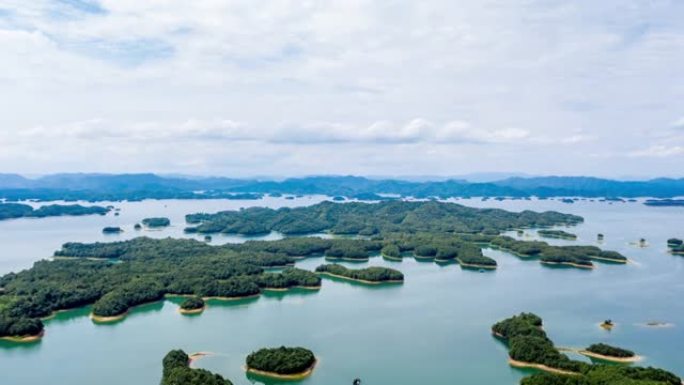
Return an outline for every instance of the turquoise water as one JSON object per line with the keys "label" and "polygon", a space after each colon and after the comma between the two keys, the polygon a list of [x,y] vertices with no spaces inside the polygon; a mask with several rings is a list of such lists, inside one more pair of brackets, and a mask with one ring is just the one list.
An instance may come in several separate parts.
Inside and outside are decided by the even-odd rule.
{"label": "turquoise water", "polygon": [[[237,384],[264,383],[262,379],[247,377],[242,368],[246,354],[263,346],[300,345],[312,349],[321,360],[313,376],[299,383],[310,385],[348,384],[357,376],[367,384],[413,385],[422,383],[445,384],[516,384],[527,372],[507,366],[505,347],[491,337],[489,330],[491,323],[521,311],[534,311],[543,317],[550,336],[559,346],[578,347],[601,341],[632,349],[646,358],[639,364],[663,367],[684,376],[684,357],[679,350],[684,340],[684,258],[666,253],[665,239],[675,236],[684,237],[684,208],[654,208],[635,203],[580,202],[570,205],[554,201],[492,201],[468,200],[459,202],[475,206],[543,210],[550,209],[583,215],[586,223],[568,230],[579,235],[578,241],[548,240],[556,244],[594,244],[598,232],[605,233],[603,247],[620,251],[634,261],[627,265],[600,264],[594,271],[546,267],[493,249],[484,252],[499,261],[498,271],[482,273],[462,269],[457,265],[442,266],[406,259],[402,262],[388,262],[376,257],[367,264],[353,264],[349,266],[381,265],[398,268],[406,274],[405,285],[373,287],[325,279],[321,290],[271,294],[239,302],[212,302],[202,315],[190,317],[178,315],[176,304],[171,300],[138,308],[123,321],[112,325],[95,325],[86,317],[88,309],[64,313],[47,322],[45,339],[29,346],[0,342],[0,370],[3,384],[63,383],[68,384],[157,384],[161,374],[161,359],[168,350],[179,347],[189,352],[215,352],[194,364],[222,374]],[[0,267],[5,271],[29,266],[35,260],[49,255],[64,241],[86,241],[122,239],[136,235],[131,226],[145,216],[170,216],[175,227],[159,232],[142,232],[154,236],[182,236],[182,215],[196,211],[213,211],[253,204],[276,206],[316,203],[321,197],[291,201],[275,198],[263,201],[153,201],[121,204],[121,216],[41,219],[0,222],[0,239],[12,253],[0,255]],[[122,225],[128,230],[120,236],[106,237],[98,233],[103,225]],[[612,332],[605,332],[596,325],[608,317],[618,324]],[[299,268],[312,269],[324,261],[320,258],[298,261]],[[654,320],[675,324],[668,328],[647,328],[640,324]],[[641,249],[629,244],[643,237],[651,246]],[[214,242],[241,241],[240,237],[220,239],[214,236]],[[533,239],[534,231],[529,230],[523,237]]]}

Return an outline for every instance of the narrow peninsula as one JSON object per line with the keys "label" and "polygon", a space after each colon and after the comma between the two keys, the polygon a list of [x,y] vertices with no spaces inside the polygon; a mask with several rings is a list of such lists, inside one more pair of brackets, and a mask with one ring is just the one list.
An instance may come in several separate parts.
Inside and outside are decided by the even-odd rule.
{"label": "narrow peninsula", "polygon": [[404,283],[404,275],[399,271],[394,269],[374,266],[362,269],[350,269],[338,264],[325,264],[317,267],[316,270],[319,274],[330,276],[342,279],[350,280],[367,284],[371,284],[375,285],[385,283]]}
{"label": "narrow peninsula", "polygon": [[575,240],[577,239],[577,235],[575,234],[560,230],[538,230],[538,233],[540,237],[547,238],[551,238],[569,240]]}
{"label": "narrow peninsula", "polygon": [[593,358],[605,361],[620,363],[630,363],[639,361],[640,357],[630,350],[625,349],[601,343],[591,345],[585,349],[578,352],[581,354]]}
{"label": "narrow peninsula", "polygon": [[199,314],[203,312],[206,308],[206,304],[204,300],[200,297],[196,296],[192,296],[187,298],[180,304],[179,311],[182,314],[186,315]]}
{"label": "narrow peninsula", "polygon": [[163,360],[163,371],[161,385],[233,385],[232,382],[217,374],[215,374],[203,369],[195,369],[190,367],[190,357],[182,350],[173,350],[166,355]]}

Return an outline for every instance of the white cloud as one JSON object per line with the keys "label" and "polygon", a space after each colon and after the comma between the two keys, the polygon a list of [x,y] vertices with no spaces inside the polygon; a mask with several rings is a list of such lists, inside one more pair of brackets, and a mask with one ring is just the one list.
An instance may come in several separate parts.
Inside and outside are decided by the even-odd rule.
{"label": "white cloud", "polygon": [[527,130],[508,128],[494,130],[474,129],[468,123],[461,121],[453,121],[442,124],[434,124],[424,119],[416,118],[402,124],[395,124],[389,121],[379,121],[366,125],[358,125],[329,122],[314,122],[297,125],[284,125],[276,127],[261,127],[226,119],[203,120],[192,119],[181,122],[115,122],[102,119],[91,119],[50,126],[41,125],[27,128],[12,134],[5,133],[4,137],[8,141],[15,139],[30,143],[42,140],[74,140],[104,142],[116,140],[123,141],[184,141],[188,140],[237,142],[248,141],[271,143],[293,143],[303,145],[313,145],[343,143],[394,144],[411,143],[479,144],[496,143],[514,143],[528,139],[530,134]]}
{"label": "white cloud", "polygon": [[671,125],[672,127],[678,129],[684,129],[684,116],[674,121]]}
{"label": "white cloud", "polygon": [[[641,163],[586,164],[586,153],[626,154],[646,143],[679,143],[667,119],[681,115],[684,75],[679,68],[684,60],[684,27],[678,17],[684,12],[683,2],[565,1],[431,0],[419,2],[381,2],[369,0],[296,1],[206,0],[189,1],[90,0],[78,3],[50,0],[0,0],[0,106],[0,140],[4,154],[36,154],[21,162],[5,156],[1,171],[35,170],[60,164],[77,172],[86,150],[72,147],[92,142],[119,152],[140,172],[160,165],[137,148],[153,147],[161,153],[183,153],[199,173],[220,170],[215,152],[198,150],[199,146],[229,146],[239,159],[254,160],[245,150],[283,155],[277,167],[301,169],[307,164],[320,164],[319,156],[337,151],[341,145],[363,147],[365,152],[346,161],[348,169],[375,170],[408,169],[402,157],[389,155],[409,148],[421,157],[412,160],[428,173],[436,169],[470,172],[473,166],[493,171],[501,166],[503,157],[520,171],[553,173],[573,164],[576,173],[634,173],[636,169],[678,172],[674,165],[657,163],[657,156],[641,157]],[[469,151],[477,156],[478,164],[457,161]],[[193,154],[177,149],[183,141],[198,147]],[[671,124],[684,128],[684,117]],[[383,159],[369,156],[373,151],[383,154]]]}
{"label": "white cloud", "polygon": [[663,158],[684,155],[684,146],[676,145],[672,146],[664,145],[654,145],[642,150],[637,150],[630,153],[631,156],[636,157],[654,157]]}

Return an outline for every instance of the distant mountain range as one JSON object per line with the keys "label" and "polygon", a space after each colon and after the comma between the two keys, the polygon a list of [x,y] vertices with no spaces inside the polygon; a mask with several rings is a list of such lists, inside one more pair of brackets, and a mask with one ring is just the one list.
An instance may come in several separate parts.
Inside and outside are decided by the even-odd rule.
{"label": "distant mountain range", "polygon": [[11,200],[35,199],[40,200],[129,200],[152,199],[257,198],[264,194],[289,194],[293,195],[316,194],[372,199],[380,195],[409,196],[420,198],[439,197],[549,197],[628,198],[641,197],[670,198],[684,196],[684,179],[661,178],[642,181],[623,181],[586,177],[512,177],[496,181],[474,182],[463,179],[454,179],[434,181],[411,181],[396,179],[375,179],[353,176],[317,176],[276,180],[240,179],[220,177],[192,177],[162,176],[154,174],[58,174],[35,178],[28,178],[15,174],[0,174],[0,198]]}

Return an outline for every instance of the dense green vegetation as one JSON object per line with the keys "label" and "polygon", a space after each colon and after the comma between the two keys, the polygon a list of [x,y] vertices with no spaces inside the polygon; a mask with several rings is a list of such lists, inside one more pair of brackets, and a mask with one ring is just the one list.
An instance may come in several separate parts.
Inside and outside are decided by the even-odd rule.
{"label": "dense green vegetation", "polygon": [[314,355],[310,350],[300,347],[286,347],[282,346],[278,348],[264,348],[250,354],[246,358],[247,368],[282,375],[300,374],[310,369],[315,365],[316,359]]}
{"label": "dense green vegetation", "polygon": [[575,224],[582,221],[582,217],[554,212],[537,213],[530,211],[515,213],[497,209],[476,209],[455,204],[432,201],[419,202],[389,201],[372,204],[355,202],[342,204],[326,202],[307,207],[275,209],[256,207],[234,211],[225,211],[214,214],[191,214],[186,216],[187,222],[196,226],[186,229],[190,232],[211,233],[223,232],[250,235],[275,231],[290,235],[316,233],[326,231],[336,234],[353,234],[368,235],[391,232],[487,233],[494,234],[521,227],[544,227],[562,224]]}
{"label": "dense green vegetation", "polygon": [[[511,213],[501,210],[483,210],[466,208],[458,205],[433,202],[404,202],[395,201],[370,205],[359,203],[342,204],[324,203],[311,208],[278,210],[251,209],[228,213],[228,218],[246,219],[283,230],[287,225],[298,228],[300,223],[323,223],[345,231],[362,231],[369,227],[377,230],[373,237],[330,239],[307,237],[291,237],[276,241],[254,241],[216,246],[194,240],[137,238],[129,241],[102,243],[66,243],[54,255],[63,259],[37,262],[31,269],[17,273],[11,273],[0,278],[0,291],[3,297],[0,318],[3,326],[0,335],[27,335],[43,328],[38,319],[49,315],[56,310],[92,305],[94,316],[109,317],[123,315],[131,307],[163,298],[167,294],[190,295],[205,297],[245,297],[259,294],[262,289],[285,289],[298,286],[319,287],[320,279],[317,275],[297,269],[286,269],[280,273],[265,273],[264,268],[292,266],[297,258],[323,256],[333,259],[364,260],[383,251],[396,257],[407,254],[428,255],[437,262],[458,261],[462,266],[496,267],[496,261],[483,255],[481,247],[489,244],[545,260],[559,256],[592,264],[587,259],[596,256],[622,256],[593,247],[555,247],[542,242],[524,242],[497,235],[499,231],[517,226],[548,225],[558,222],[577,222],[582,218],[555,213]],[[350,278],[370,281],[401,280],[404,275],[392,269],[372,268],[356,271],[333,265],[320,270]]]}
{"label": "dense green vegetation", "polygon": [[384,256],[391,258],[400,258],[402,257],[400,248],[397,245],[393,244],[386,244],[381,250],[381,254]]}
{"label": "dense green vegetation", "polygon": [[609,365],[592,365],[586,372],[577,376],[570,376],[548,373],[538,373],[522,379],[521,385],[680,385],[681,381],[677,376],[661,369],[653,368],[632,367]]}
{"label": "dense green vegetation", "polygon": [[388,268],[375,266],[362,269],[349,269],[341,265],[335,264],[326,264],[317,267],[315,272],[326,274],[330,274],[355,280],[381,283],[382,282],[387,282],[404,281],[404,274],[397,270]]}
{"label": "dense green vegetation", "polygon": [[0,203],[0,220],[26,217],[37,218],[41,218],[55,216],[67,216],[100,215],[104,215],[111,210],[105,207],[97,206],[67,205],[59,205],[55,204],[42,206],[36,209],[29,205],[17,203]]}
{"label": "dense green vegetation", "polygon": [[[38,262],[30,269],[17,273],[11,273],[0,278],[4,306],[0,310],[0,336],[29,335],[43,330],[39,318],[50,315],[53,311],[93,304],[93,315],[106,317],[124,314],[130,307],[161,299],[166,294],[196,295],[203,297],[243,297],[259,294],[263,286],[315,285],[321,281],[313,273],[295,269],[285,271],[283,277],[273,273],[264,273],[264,267],[279,266],[293,263],[293,258],[282,254],[261,252],[243,253],[227,247],[213,247],[199,241],[191,240],[137,238],[131,241],[93,244],[67,243],[56,255],[79,257]],[[85,259],[93,257],[116,260],[121,263]]]}
{"label": "dense green vegetation", "polygon": [[173,350],[166,355],[163,360],[163,372],[161,385],[233,385],[230,381],[217,374],[215,374],[203,369],[194,369],[189,367],[190,358],[183,350]]}
{"label": "dense green vegetation", "polygon": [[280,273],[265,273],[260,276],[259,280],[259,284],[262,288],[269,289],[286,289],[295,287],[314,288],[320,287],[321,283],[320,277],[315,273],[305,270],[294,268],[286,268]]}
{"label": "dense green vegetation", "polygon": [[159,228],[166,227],[170,225],[170,221],[168,218],[162,217],[155,217],[151,218],[146,218],[142,220],[142,224],[147,227],[150,228]]}
{"label": "dense green vegetation", "polygon": [[205,304],[205,302],[201,297],[197,296],[192,296],[182,300],[184,301],[180,304],[180,308],[184,310],[195,310],[204,308]]}
{"label": "dense green vegetation", "polygon": [[575,234],[560,230],[538,230],[538,234],[542,237],[549,238],[554,238],[570,240],[575,240],[577,239],[577,235]]}
{"label": "dense green vegetation", "polygon": [[675,247],[682,246],[684,243],[684,241],[681,239],[675,238],[671,238],[667,240],[667,243],[668,247]]}
{"label": "dense green vegetation", "polygon": [[628,358],[636,356],[634,352],[623,348],[616,347],[601,343],[599,343],[590,345],[588,348],[584,349],[589,352],[606,356],[620,358]]}
{"label": "dense green vegetation", "polygon": [[[681,385],[681,380],[677,376],[662,369],[590,364],[578,361],[571,360],[557,350],[542,328],[542,319],[537,315],[530,313],[521,314],[496,323],[492,328],[493,333],[507,342],[509,349],[509,355],[512,359],[523,362],[544,365],[550,368],[578,373],[573,376],[548,373],[538,373],[523,379],[520,385]],[[612,347],[602,344],[592,345],[598,354],[610,353],[615,354],[635,354],[626,350]]]}
{"label": "dense green vegetation", "polygon": [[528,313],[521,313],[521,314],[496,323],[492,328],[495,335],[503,339],[507,342],[509,349],[509,355],[512,359],[524,362],[544,365],[551,368],[575,372],[583,372],[587,370],[589,365],[579,361],[572,360],[557,350],[542,328],[542,322],[541,318],[534,314]]}
{"label": "dense green vegetation", "polygon": [[520,241],[510,237],[504,236],[501,236],[491,239],[491,245],[511,252],[521,257],[534,258],[538,258],[541,262],[552,263],[570,264],[587,267],[593,267],[592,260],[606,260],[621,263],[625,263],[628,259],[616,251],[606,251],[594,246],[554,246],[550,245],[545,242],[535,241],[531,242],[527,241]]}
{"label": "dense green vegetation", "polygon": [[102,233],[107,234],[117,234],[123,232],[123,229],[120,227],[105,227],[102,229]]}

